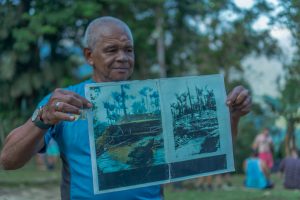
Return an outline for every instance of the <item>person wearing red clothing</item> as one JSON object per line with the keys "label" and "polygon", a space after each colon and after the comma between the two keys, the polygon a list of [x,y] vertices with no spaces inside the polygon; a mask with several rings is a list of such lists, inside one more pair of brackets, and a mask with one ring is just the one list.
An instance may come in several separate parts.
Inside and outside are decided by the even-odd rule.
{"label": "person wearing red clothing", "polygon": [[271,169],[272,168],[274,163],[273,158],[273,142],[272,138],[269,133],[269,129],[265,128],[266,129],[263,129],[261,133],[257,135],[254,141],[252,146],[253,150],[257,150],[258,152],[258,157],[265,162],[269,169]]}

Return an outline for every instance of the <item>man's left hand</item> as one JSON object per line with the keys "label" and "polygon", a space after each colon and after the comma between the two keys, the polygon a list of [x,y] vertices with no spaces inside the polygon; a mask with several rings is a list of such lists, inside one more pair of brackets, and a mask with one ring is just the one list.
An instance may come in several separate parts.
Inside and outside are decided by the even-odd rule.
{"label": "man's left hand", "polygon": [[252,103],[251,95],[250,95],[249,91],[242,86],[237,86],[228,94],[226,103],[228,106],[230,111],[231,117],[231,118],[235,119],[239,119],[241,116],[245,115],[250,112],[251,107]]}

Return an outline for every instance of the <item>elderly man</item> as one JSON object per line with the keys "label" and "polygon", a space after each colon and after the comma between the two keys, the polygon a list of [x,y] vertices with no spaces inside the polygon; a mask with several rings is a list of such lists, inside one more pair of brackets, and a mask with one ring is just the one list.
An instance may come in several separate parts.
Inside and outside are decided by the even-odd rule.
{"label": "elderly man", "polygon": [[[95,82],[120,81],[127,80],[133,72],[134,66],[134,48],[132,35],[128,26],[121,20],[111,17],[101,17],[92,21],[87,28],[85,35],[85,43],[84,54],[87,61],[94,68],[92,79],[86,81],[69,87],[65,89],[57,89],[42,100],[33,115],[26,123],[12,131],[7,138],[1,156],[1,160],[2,164],[5,169],[16,169],[21,167],[36,153],[43,150],[51,137],[56,140],[60,148],[63,165],[61,192],[62,199],[141,199],[162,199],[160,185],[97,195],[93,194],[92,170],[90,156],[87,121],[80,120],[76,121],[74,116],[69,114],[79,114],[81,108],[88,108],[92,106],[84,97],[84,84]],[[234,136],[237,134],[237,127],[239,118],[249,112],[251,104],[251,98],[247,90],[241,86],[237,86],[228,96],[227,103],[231,111],[231,123]]]}

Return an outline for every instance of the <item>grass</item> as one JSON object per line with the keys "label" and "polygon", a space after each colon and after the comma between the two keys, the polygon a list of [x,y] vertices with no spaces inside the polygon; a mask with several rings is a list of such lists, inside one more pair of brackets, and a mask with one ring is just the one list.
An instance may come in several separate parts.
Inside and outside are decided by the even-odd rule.
{"label": "grass", "polygon": [[58,185],[59,185],[60,179],[60,163],[58,166],[55,170],[51,171],[43,170],[38,170],[35,166],[33,162],[30,162],[22,168],[17,170],[13,170],[5,171],[0,169],[0,187],[3,186],[18,187],[23,185],[34,186],[42,186],[51,184]]}
{"label": "grass", "polygon": [[[195,179],[187,181],[182,182],[183,189],[177,190],[174,189],[173,184],[167,184],[165,187],[165,200],[199,200],[197,199],[205,200],[288,200],[300,200],[300,190],[287,190],[282,187],[282,182],[281,178],[276,174],[272,174],[272,180],[275,184],[275,188],[268,190],[259,190],[247,189],[243,187],[243,183],[244,175],[233,175],[231,179],[233,186],[229,188],[219,189],[215,189],[211,191],[202,191],[195,186]],[[60,180],[60,170],[58,169],[51,171],[43,171],[37,170],[33,163],[29,163],[28,165],[19,170],[11,171],[4,171],[0,170],[0,188],[3,187],[7,188],[16,187],[20,187],[20,186],[28,188],[34,187],[39,188],[51,187],[58,188]]]}
{"label": "grass", "polygon": [[174,185],[170,184],[165,187],[165,194],[166,200],[170,200],[174,199],[179,200],[195,200],[199,199],[212,200],[288,200],[300,200],[300,190],[287,190],[283,188],[282,183],[281,177],[277,174],[273,174],[271,178],[275,185],[274,189],[266,190],[262,190],[248,189],[243,186],[244,175],[234,175],[230,178],[234,186],[221,189],[214,189],[211,191],[202,191],[194,186],[195,180],[187,181],[183,182],[184,189],[178,190],[174,190],[173,186]]}

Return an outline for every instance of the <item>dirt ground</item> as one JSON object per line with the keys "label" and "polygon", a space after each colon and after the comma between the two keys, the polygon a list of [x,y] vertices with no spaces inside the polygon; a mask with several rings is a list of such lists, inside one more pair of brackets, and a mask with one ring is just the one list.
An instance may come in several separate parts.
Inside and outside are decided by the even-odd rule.
{"label": "dirt ground", "polygon": [[58,185],[51,185],[47,186],[39,187],[32,186],[28,187],[24,186],[16,187],[0,187],[0,200],[50,200],[48,199],[55,200],[60,200],[60,194],[59,187],[56,186]]}

